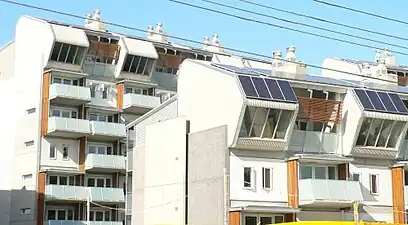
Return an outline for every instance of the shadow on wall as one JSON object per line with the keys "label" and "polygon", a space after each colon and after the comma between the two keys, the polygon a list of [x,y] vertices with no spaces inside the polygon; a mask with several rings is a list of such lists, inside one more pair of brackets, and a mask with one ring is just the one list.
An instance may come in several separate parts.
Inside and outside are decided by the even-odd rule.
{"label": "shadow on wall", "polygon": [[368,189],[364,186],[361,184],[360,186],[364,202],[365,201],[377,201],[375,197],[371,194],[369,189]]}
{"label": "shadow on wall", "polygon": [[0,190],[0,224],[9,225],[9,224],[16,225],[28,225],[35,224],[35,208],[37,197],[37,192],[32,190],[27,190],[24,188],[20,190]]}

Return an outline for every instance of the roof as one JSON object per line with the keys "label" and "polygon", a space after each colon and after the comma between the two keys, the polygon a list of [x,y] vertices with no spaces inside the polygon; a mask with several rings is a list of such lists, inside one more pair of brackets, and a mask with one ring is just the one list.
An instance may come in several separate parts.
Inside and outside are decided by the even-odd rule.
{"label": "roof", "polygon": [[[350,63],[358,65],[367,64],[371,66],[377,66],[378,64],[378,63],[373,61],[359,60],[348,59],[332,57],[330,58],[333,59]],[[406,65],[386,65],[386,67],[390,69],[401,70],[408,70],[408,66]]]}

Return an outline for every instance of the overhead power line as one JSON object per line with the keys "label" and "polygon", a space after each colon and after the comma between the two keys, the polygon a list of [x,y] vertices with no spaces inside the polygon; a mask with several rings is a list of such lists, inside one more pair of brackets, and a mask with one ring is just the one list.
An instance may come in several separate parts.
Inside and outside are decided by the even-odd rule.
{"label": "overhead power line", "polygon": [[351,8],[344,6],[328,2],[319,0],[312,0],[317,3],[326,5],[350,11],[362,14],[367,15],[378,18],[395,22],[400,23],[406,25],[408,25],[408,22],[403,21],[398,19],[388,17],[376,14],[373,13],[360,10]]}
{"label": "overhead power line", "polygon": [[[230,13],[218,10],[192,4],[177,0],[168,0],[170,1],[179,4],[184,5],[195,8],[201,9],[223,15],[235,18],[246,21],[260,24],[281,29],[287,30],[312,36],[318,37],[323,39],[332,40],[339,42],[345,43],[362,47],[373,49],[376,50],[381,48],[374,46],[366,44],[358,43],[353,41],[345,40],[338,38],[328,36],[314,33],[293,28],[275,24],[272,23],[259,20]],[[392,50],[388,50],[391,52],[401,55],[408,56],[408,54],[403,52]]]}
{"label": "overhead power line", "polygon": [[[0,0],[2,2],[20,6],[39,10],[75,18],[80,19],[87,19],[93,21],[94,19],[69,13],[59,11],[51,9],[36,6],[9,0]],[[258,53],[251,52],[229,47],[223,47],[224,49],[232,52],[236,52],[242,54],[249,55],[266,59],[276,59],[281,60],[284,62],[288,62],[288,60]],[[313,68],[345,74],[359,76],[361,76],[361,74],[354,73],[320,66],[312,64],[301,62],[290,62],[299,65],[304,65]],[[140,32],[147,33],[148,30],[133,27],[112,22],[103,21],[104,24],[113,26],[127,29]],[[163,36],[173,39],[183,41],[190,43],[203,45],[205,43],[201,41],[196,41],[191,39],[165,34]],[[371,79],[376,79],[375,77]]]}
{"label": "overhead power line", "polygon": [[347,33],[326,28],[320,26],[316,26],[305,23],[295,21],[286,19],[284,18],[273,16],[266,14],[253,11],[233,6],[220,3],[210,0],[201,0],[201,1],[215,5],[221,6],[227,8],[236,10],[256,15],[273,19],[281,21],[292,24],[298,25],[315,29],[319,30],[333,33],[358,39],[368,41],[374,42],[382,44],[399,48],[406,49],[408,50],[408,47],[387,42],[364,37]]}
{"label": "overhead power line", "polygon": [[304,14],[278,8],[267,5],[266,5],[248,0],[236,0],[238,1],[264,8],[272,10],[289,14],[294,15],[300,17],[311,19],[317,21],[331,24],[351,29],[361,31],[368,33],[374,34],[387,37],[401,40],[408,41],[408,38],[403,37],[375,31],[370,30],[355,26],[350,25],[329,20],[317,17]]}

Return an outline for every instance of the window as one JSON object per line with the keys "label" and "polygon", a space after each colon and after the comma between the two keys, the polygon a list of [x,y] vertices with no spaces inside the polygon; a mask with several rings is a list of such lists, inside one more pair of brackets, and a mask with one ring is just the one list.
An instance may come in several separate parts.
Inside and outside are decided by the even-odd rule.
{"label": "window", "polygon": [[300,168],[300,179],[337,179],[337,167],[333,166],[325,166],[305,165],[301,165]]}
{"label": "window", "polygon": [[107,99],[108,93],[106,88],[104,88],[102,92],[102,97],[103,99]]}
{"label": "window", "polygon": [[31,213],[31,208],[21,208],[20,211],[21,215],[30,215]]}
{"label": "window", "polygon": [[111,221],[111,211],[105,211],[95,210],[91,210],[90,213],[90,221]]}
{"label": "window", "polygon": [[272,169],[270,168],[262,168],[263,185],[263,188],[266,189],[271,189],[272,187]]}
{"label": "window", "polygon": [[63,146],[62,151],[62,156],[63,154],[62,159],[64,160],[68,160],[69,158],[69,150],[68,146]]}
{"label": "window", "polygon": [[27,109],[26,112],[27,114],[31,114],[36,112],[36,108],[29,108],[31,109]]}
{"label": "window", "polygon": [[144,57],[131,55],[127,55],[123,67],[122,71],[124,72],[128,72],[148,76],[152,70],[153,66],[154,59],[152,59]]}
{"label": "window", "polygon": [[282,223],[284,222],[284,218],[283,215],[272,215],[264,214],[258,213],[260,214],[249,214],[244,216],[244,224],[242,225],[264,225],[271,224]]}
{"label": "window", "polygon": [[101,177],[88,177],[87,182],[88,180],[87,186],[90,187],[112,187],[112,185],[111,178]]}
{"label": "window", "polygon": [[74,210],[72,209],[49,209],[47,210],[47,214],[46,216],[47,220],[74,220]]}
{"label": "window", "polygon": [[273,139],[285,139],[286,135],[293,113],[292,111],[286,110],[272,109],[256,107],[247,107],[244,116],[240,132],[240,137],[258,138]]}
{"label": "window", "polygon": [[50,146],[49,153],[49,158],[52,159],[56,159],[56,149],[55,145],[51,144]]}
{"label": "window", "polygon": [[22,180],[28,180],[32,178],[32,174],[26,174],[22,175]]}
{"label": "window", "polygon": [[351,180],[354,181],[362,181],[360,179],[361,175],[358,173],[352,173],[351,176]]}
{"label": "window", "polygon": [[51,54],[50,60],[60,62],[78,65],[81,65],[81,63],[85,53],[85,48],[83,47],[67,44],[65,43],[55,42],[52,53]]}
{"label": "window", "polygon": [[112,150],[112,146],[108,146],[103,144],[92,144],[92,143],[88,145],[88,153],[95,154],[102,154],[111,155],[113,154]]}
{"label": "window", "polygon": [[391,148],[395,148],[400,135],[400,131],[404,128],[405,122],[401,121],[396,121],[380,119],[369,118],[365,118],[361,126],[359,134],[356,142],[356,146],[363,147],[370,147]]}
{"label": "window", "polygon": [[91,97],[94,98],[96,93],[96,87],[94,86],[90,86]]}
{"label": "window", "polygon": [[92,121],[110,122],[113,122],[113,116],[108,116],[100,114],[92,113],[90,113],[89,116],[89,120]]}
{"label": "window", "polygon": [[374,195],[380,194],[379,193],[378,187],[379,183],[379,175],[377,174],[370,174],[370,193]]}
{"label": "window", "polygon": [[48,178],[48,184],[55,185],[67,185],[74,186],[75,184],[75,176],[71,176],[55,175],[49,175]]}
{"label": "window", "polygon": [[253,188],[254,186],[254,182],[252,180],[254,175],[254,171],[253,168],[249,167],[244,167],[244,187],[247,188]]}
{"label": "window", "polygon": [[24,142],[25,146],[28,147],[35,145],[34,144],[34,140],[30,140],[32,141],[28,141]]}
{"label": "window", "polygon": [[52,82],[50,83],[55,83],[69,85],[73,85],[78,86],[78,80],[71,79],[67,78],[57,77],[52,77]]}
{"label": "window", "polygon": [[59,107],[52,107],[51,110],[50,115],[51,113],[51,117],[55,117],[72,118],[77,118],[78,112],[76,109],[72,109]]}
{"label": "window", "polygon": [[145,89],[141,88],[130,87],[126,87],[125,90],[126,95],[128,93],[130,93],[144,95],[154,96],[154,88]]}

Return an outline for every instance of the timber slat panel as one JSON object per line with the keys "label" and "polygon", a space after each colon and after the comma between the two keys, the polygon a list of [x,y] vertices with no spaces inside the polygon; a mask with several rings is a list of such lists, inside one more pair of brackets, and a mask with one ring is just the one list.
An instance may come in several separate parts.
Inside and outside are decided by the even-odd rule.
{"label": "timber slat panel", "polygon": [[103,57],[105,57],[117,60],[119,56],[120,50],[120,46],[117,44],[113,44],[104,42],[92,41],[91,39],[90,44],[90,46],[88,50],[88,54],[91,55]]}
{"label": "timber slat panel", "polygon": [[332,122],[338,124],[341,122],[342,105],[342,101],[330,100],[312,98],[298,97],[300,108],[299,112],[298,119],[303,119],[311,121],[327,123],[328,122]]}

